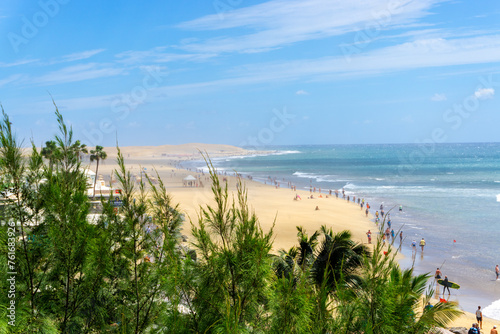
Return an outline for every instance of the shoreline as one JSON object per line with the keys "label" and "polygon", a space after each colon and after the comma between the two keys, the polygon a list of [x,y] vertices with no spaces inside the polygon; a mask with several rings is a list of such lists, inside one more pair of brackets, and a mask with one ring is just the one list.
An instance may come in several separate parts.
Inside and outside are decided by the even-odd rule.
{"label": "shoreline", "polygon": [[[273,186],[244,178],[248,193],[248,201],[251,207],[255,211],[264,231],[269,230],[276,217],[275,234],[273,245],[273,252],[289,248],[297,243],[296,230],[295,226],[302,225],[310,235],[325,223],[336,231],[344,229],[351,230],[354,240],[367,245],[366,230],[371,229],[373,233],[378,230],[372,218],[365,218],[364,209],[360,211],[358,204],[348,203],[341,198],[337,199],[333,197],[308,199],[309,191],[299,188],[295,191],[281,187],[277,189]],[[136,156],[133,151],[141,148],[120,148],[124,154],[126,166],[133,172],[140,172],[140,168],[155,169],[163,180],[168,192],[173,196],[173,202],[179,204],[186,217],[183,229],[183,233],[190,236],[190,218],[195,224],[199,205],[210,203],[212,196],[208,186],[191,188],[182,186],[182,178],[190,174],[204,177],[208,176],[197,171],[178,168],[182,162],[197,160],[182,156],[178,159],[169,159],[164,156],[148,157],[143,154]],[[463,316],[453,322],[452,325],[470,327],[471,319],[476,319],[472,313],[465,312]],[[112,157],[108,157],[104,164],[100,165],[99,174],[105,174],[109,175],[115,164]],[[236,190],[235,176],[227,175],[229,190]],[[492,319],[485,319],[483,328],[485,328],[500,321]],[[233,157],[225,153],[221,156],[209,156],[215,160]],[[248,155],[255,155],[254,150],[249,154],[239,154],[243,151],[236,150],[234,156]],[[296,192],[302,197],[302,201],[293,201]],[[408,257],[401,256],[397,262],[407,261]],[[262,154],[272,154],[274,153],[262,150]],[[319,206],[320,210],[314,210],[315,206]],[[91,170],[96,167],[91,165]]]}
{"label": "shoreline", "polygon": [[[414,267],[414,272],[420,274],[429,273],[433,276],[436,267],[439,267],[446,263],[444,267],[445,273],[455,281],[459,282],[462,286],[461,290],[457,290],[451,300],[460,301],[460,308],[470,312],[474,312],[478,305],[494,314],[498,318],[500,314],[500,309],[494,305],[500,304],[500,298],[495,296],[500,296],[500,284],[489,283],[490,270],[482,269],[480,271],[487,280],[488,288],[477,284],[478,281],[473,279],[468,273],[467,268],[463,268],[465,263],[458,259],[462,256],[443,257],[441,252],[442,247],[450,247],[443,244],[429,243],[426,249],[425,261],[419,250]],[[429,218],[429,213],[425,211],[421,212],[415,208],[405,207],[408,211],[407,224],[409,219],[411,223],[405,227],[405,234],[408,238],[403,242],[402,253],[406,258],[403,257],[398,260],[401,266],[408,268],[412,266],[410,244],[412,239],[416,237],[417,243],[424,235],[426,240],[433,238],[437,240],[442,239],[435,231],[428,226],[422,225],[422,220],[421,213],[427,214],[427,218]],[[368,202],[377,204],[371,206],[377,208],[380,201],[388,208],[394,205],[393,218],[395,218],[396,226],[398,226],[397,209],[398,204],[392,203],[396,201],[391,197],[384,197],[379,194],[368,194],[364,192],[360,192],[356,194],[355,189],[346,186],[346,194],[355,195],[364,195]],[[317,181],[325,175],[302,173],[297,172],[287,176],[297,182],[297,187],[299,187],[299,180],[305,176],[311,179],[316,179],[316,185],[323,182]],[[452,244],[458,250],[460,246],[460,242],[466,242],[463,237],[456,245]],[[302,181],[301,189],[306,189],[306,181]],[[353,182],[357,184],[356,178],[348,183]],[[288,180],[285,175],[284,184]],[[395,242],[399,245],[399,239]],[[373,208],[372,213],[377,209]],[[258,180],[257,175],[254,180]],[[424,231],[420,231],[424,226]],[[282,172],[280,177],[284,176]]]}

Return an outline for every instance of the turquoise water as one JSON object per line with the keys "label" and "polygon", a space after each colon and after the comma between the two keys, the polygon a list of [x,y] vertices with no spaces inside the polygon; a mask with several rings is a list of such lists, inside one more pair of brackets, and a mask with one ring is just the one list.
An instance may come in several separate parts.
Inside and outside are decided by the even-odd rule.
{"label": "turquoise water", "polygon": [[[459,299],[464,311],[475,311],[478,305],[482,305],[486,315],[500,320],[500,311],[493,307],[484,309],[500,298],[500,281],[495,281],[494,268],[500,261],[500,143],[476,143],[472,144],[408,145],[339,145],[266,147],[262,149],[274,150],[277,154],[216,160],[216,168],[252,175],[254,180],[264,182],[279,181],[282,188],[290,182],[300,188],[308,190],[312,187],[321,188],[322,192],[344,188],[347,195],[365,198],[371,205],[373,214],[382,203],[386,212],[392,207],[396,207],[391,213],[394,231],[401,229],[405,237],[401,251],[407,256],[400,264],[409,268],[412,264],[410,241],[425,238],[427,244],[423,257],[419,251],[415,259],[415,270],[419,273],[435,271],[436,267],[442,267],[442,271],[450,280],[461,284],[461,290],[453,290],[451,299]],[[403,205],[403,212],[399,213],[398,206]]]}

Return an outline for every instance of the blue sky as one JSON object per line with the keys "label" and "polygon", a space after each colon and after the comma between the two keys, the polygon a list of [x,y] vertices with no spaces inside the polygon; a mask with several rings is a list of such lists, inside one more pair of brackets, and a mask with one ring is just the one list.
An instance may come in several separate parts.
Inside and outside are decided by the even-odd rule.
{"label": "blue sky", "polygon": [[175,144],[197,142],[248,145],[470,142],[500,142],[500,3],[496,1],[378,0],[349,1],[331,0],[282,0],[260,1],[245,0],[135,1],[91,1],[59,0],[21,1],[7,0],[0,2],[0,102],[13,122],[19,137],[41,144],[57,133],[52,97],[77,137],[90,146],[119,144],[123,146]]}

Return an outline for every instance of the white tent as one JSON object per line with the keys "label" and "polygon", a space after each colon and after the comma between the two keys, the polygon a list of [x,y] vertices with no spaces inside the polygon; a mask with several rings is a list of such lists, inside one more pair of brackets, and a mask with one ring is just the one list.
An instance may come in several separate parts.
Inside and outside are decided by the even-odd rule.
{"label": "white tent", "polygon": [[184,186],[191,186],[191,187],[196,185],[196,183],[197,179],[193,176],[191,175],[189,175],[183,179],[184,183]]}

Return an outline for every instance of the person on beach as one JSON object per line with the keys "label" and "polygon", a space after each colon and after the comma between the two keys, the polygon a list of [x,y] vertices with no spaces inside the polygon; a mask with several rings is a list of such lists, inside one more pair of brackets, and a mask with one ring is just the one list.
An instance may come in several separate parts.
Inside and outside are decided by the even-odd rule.
{"label": "person on beach", "polygon": [[435,278],[436,280],[441,278],[441,274],[442,274],[439,268],[438,267],[435,273]]}
{"label": "person on beach", "polygon": [[391,231],[391,236],[393,243],[395,238],[395,233],[393,229]]}
{"label": "person on beach", "polygon": [[390,231],[388,227],[385,231],[385,235],[388,242],[390,241]]}
{"label": "person on beach", "polygon": [[391,224],[392,225],[390,218],[387,222],[389,228],[391,228]]}
{"label": "person on beach", "polygon": [[479,325],[479,328],[482,329],[482,315],[481,306],[478,306],[478,309],[476,311],[476,318]]}
{"label": "person on beach", "polygon": [[416,240],[413,240],[411,244],[412,249],[412,253],[416,253]]}
{"label": "person on beach", "polygon": [[377,210],[375,214],[377,219],[379,218],[379,213]]}
{"label": "person on beach", "polygon": [[403,210],[403,208],[401,204],[399,207],[399,211],[402,212]]}
{"label": "person on beach", "polygon": [[490,332],[490,334],[498,334],[498,330],[497,332],[496,327],[498,326],[494,325]]}
{"label": "person on beach", "polygon": [[424,239],[425,238],[422,238],[419,244],[423,253],[424,249],[424,248],[426,244],[426,243]]}
{"label": "person on beach", "polygon": [[399,235],[400,239],[400,244],[402,244],[403,238],[403,231],[401,231]]}
{"label": "person on beach", "polygon": [[315,210],[317,210],[315,211],[319,210],[319,206],[316,206]]}
{"label": "person on beach", "polygon": [[477,327],[477,324],[475,323],[473,323],[471,328],[469,329],[468,334],[478,334],[480,333]]}
{"label": "person on beach", "polygon": [[366,217],[368,216],[369,211],[368,206],[365,211]]}
{"label": "person on beach", "polygon": [[369,229],[367,233],[366,232],[368,239],[368,243],[371,244],[371,232]]}
{"label": "person on beach", "polygon": [[496,278],[496,280],[499,280],[500,273],[500,269],[498,263],[495,268]]}
{"label": "person on beach", "polygon": [[446,275],[443,281],[443,287],[444,285],[443,292],[443,297],[444,295],[444,294],[447,288],[449,295],[451,294],[449,287],[449,282],[447,277]]}

